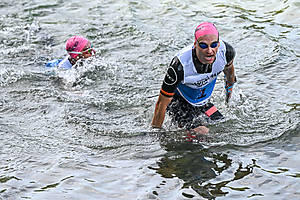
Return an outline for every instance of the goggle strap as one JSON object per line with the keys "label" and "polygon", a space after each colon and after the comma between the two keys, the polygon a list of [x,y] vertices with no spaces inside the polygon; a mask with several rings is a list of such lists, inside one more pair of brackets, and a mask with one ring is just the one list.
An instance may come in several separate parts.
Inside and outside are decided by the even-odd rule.
{"label": "goggle strap", "polygon": [[68,53],[79,54],[83,54],[83,52],[93,51],[92,50],[94,49],[92,47],[88,49],[81,52],[69,51],[68,52]]}
{"label": "goggle strap", "polygon": [[68,53],[77,54],[82,54],[82,52],[69,51],[68,52]]}

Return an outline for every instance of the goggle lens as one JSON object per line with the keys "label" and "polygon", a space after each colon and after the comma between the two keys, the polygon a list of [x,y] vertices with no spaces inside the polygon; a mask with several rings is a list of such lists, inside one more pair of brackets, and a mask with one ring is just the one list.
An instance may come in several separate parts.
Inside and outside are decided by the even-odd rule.
{"label": "goggle lens", "polygon": [[[200,48],[204,49],[208,48],[208,45],[205,43],[199,43],[198,41],[198,43],[200,47]],[[218,42],[212,42],[214,43],[210,44],[211,49],[212,48],[216,48],[218,46]]]}

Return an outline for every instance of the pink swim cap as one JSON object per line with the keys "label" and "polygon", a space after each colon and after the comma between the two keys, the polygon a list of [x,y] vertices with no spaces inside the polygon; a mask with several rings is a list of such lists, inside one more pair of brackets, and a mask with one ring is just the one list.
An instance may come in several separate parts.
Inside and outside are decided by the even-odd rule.
{"label": "pink swim cap", "polygon": [[196,27],[195,33],[195,37],[196,41],[200,36],[211,34],[214,35],[219,36],[219,35],[218,31],[213,23],[208,22],[204,22],[200,24]]}
{"label": "pink swim cap", "polygon": [[[66,45],[66,50],[69,52],[81,52],[89,41],[85,38],[81,36],[73,36],[67,40]],[[78,55],[79,54],[70,53],[69,54],[72,58],[76,58]]]}

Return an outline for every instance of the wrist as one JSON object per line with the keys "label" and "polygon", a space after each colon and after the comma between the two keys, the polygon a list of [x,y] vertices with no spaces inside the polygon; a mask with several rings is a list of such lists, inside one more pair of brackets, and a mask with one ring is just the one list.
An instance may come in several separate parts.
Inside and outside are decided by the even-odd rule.
{"label": "wrist", "polygon": [[[227,79],[227,76],[224,75],[226,86],[227,84],[231,85],[235,85],[233,84],[237,82],[236,76],[233,77],[235,78],[231,78],[231,77]],[[228,80],[229,79],[231,80]]]}
{"label": "wrist", "polygon": [[154,124],[151,125],[153,129],[161,129],[161,126],[153,125]]}

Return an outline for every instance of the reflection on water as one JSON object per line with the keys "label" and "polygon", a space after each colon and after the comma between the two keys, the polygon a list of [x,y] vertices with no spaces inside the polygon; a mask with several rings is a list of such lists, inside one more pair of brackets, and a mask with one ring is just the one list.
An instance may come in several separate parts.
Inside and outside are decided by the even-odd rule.
{"label": "reflection on water", "polygon": [[[278,139],[271,141],[257,144],[253,146],[246,146],[242,148],[230,145],[224,146],[216,146],[212,148],[208,148],[204,145],[192,142],[176,141],[171,141],[165,137],[160,137],[160,143],[167,152],[157,163],[157,167],[149,167],[158,173],[167,180],[170,180],[179,178],[184,181],[180,190],[181,195],[187,198],[197,198],[213,199],[222,197],[231,199],[232,198],[242,199],[246,197],[249,198],[257,196],[269,198],[271,191],[276,190],[279,196],[284,196],[292,194],[297,196],[297,192],[293,191],[299,184],[297,178],[299,178],[299,173],[292,170],[294,164],[299,165],[298,159],[292,156],[300,152],[297,146],[300,142],[299,137],[299,123],[295,128]],[[278,184],[290,180],[297,185],[289,184],[293,189],[287,190],[285,186],[280,187]],[[155,194],[159,197],[163,196],[164,190],[157,187]],[[277,185],[272,189],[268,188],[268,185]],[[287,141],[291,141],[294,145],[287,144]]]}
{"label": "reflection on water", "polygon": [[[226,187],[232,190],[244,191],[250,188],[246,187],[241,187],[237,188],[228,186],[230,183],[243,178],[253,172],[253,168],[256,167],[255,160],[250,164],[244,166],[240,162],[238,167],[233,173],[233,177],[228,180],[218,180],[212,184],[209,180],[214,179],[227,170],[232,167],[232,159],[230,159],[226,153],[219,153],[204,149],[201,145],[197,145],[188,142],[186,143],[170,143],[164,146],[168,153],[158,162],[158,168],[151,168],[154,170],[165,178],[172,178],[177,177],[185,181],[182,188],[190,188],[197,192],[201,196],[208,199],[212,199],[216,197],[226,196],[229,192],[221,190]],[[192,198],[194,195],[183,192],[182,195],[186,197]]]}

